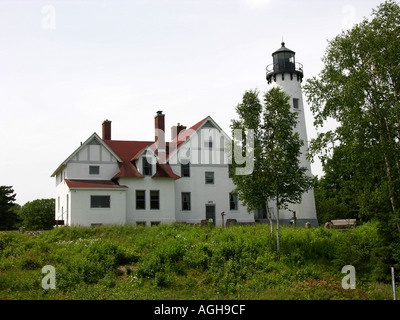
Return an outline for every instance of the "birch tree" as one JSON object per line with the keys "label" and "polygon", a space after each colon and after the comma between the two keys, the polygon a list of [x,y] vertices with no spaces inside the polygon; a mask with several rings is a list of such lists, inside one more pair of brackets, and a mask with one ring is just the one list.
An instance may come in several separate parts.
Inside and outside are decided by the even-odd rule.
{"label": "birch tree", "polygon": [[[232,178],[239,198],[250,211],[259,209],[265,204],[270,219],[269,202],[274,202],[276,209],[276,241],[277,251],[280,247],[279,213],[281,209],[286,209],[289,203],[299,203],[303,193],[310,189],[312,185],[312,179],[306,173],[307,169],[300,166],[300,148],[303,143],[295,129],[297,122],[297,114],[291,111],[291,107],[289,103],[289,97],[280,88],[276,87],[269,90],[263,97],[263,104],[258,97],[259,93],[256,89],[245,92],[242,103],[237,106],[236,110],[239,120],[232,120],[231,129],[235,130],[239,129],[245,131],[249,129],[254,129],[254,171],[249,175],[238,175],[234,174]],[[233,173],[239,165],[233,160]],[[272,223],[270,218],[271,228]]]}
{"label": "birch tree", "polygon": [[322,128],[328,118],[334,118],[338,123],[338,127],[334,130],[320,133],[317,138],[311,141],[310,148],[313,155],[320,155],[324,160],[339,146],[346,146],[346,150],[353,153],[353,163],[357,163],[354,171],[360,171],[364,167],[378,167],[383,168],[384,175],[375,179],[373,185],[379,184],[379,188],[385,191],[390,202],[391,212],[391,220],[400,233],[400,45],[400,7],[395,1],[386,1],[373,11],[371,20],[366,18],[351,29],[342,33],[328,43],[327,49],[323,58],[324,67],[318,76],[309,79],[304,87],[305,93],[315,118],[314,124],[317,129]]}

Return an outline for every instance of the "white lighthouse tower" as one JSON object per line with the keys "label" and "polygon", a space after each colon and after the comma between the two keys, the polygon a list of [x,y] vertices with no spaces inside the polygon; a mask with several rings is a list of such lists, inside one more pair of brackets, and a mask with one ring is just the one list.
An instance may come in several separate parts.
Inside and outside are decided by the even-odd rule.
{"label": "white lighthouse tower", "polygon": [[[273,60],[273,64],[267,66],[266,78],[269,86],[280,86],[285,93],[291,97],[289,101],[292,107],[292,111],[298,113],[298,122],[295,131],[299,133],[300,138],[304,143],[301,149],[300,162],[300,166],[307,168],[307,174],[311,176],[311,168],[310,161],[307,160],[306,156],[308,148],[307,135],[301,84],[303,77],[303,65],[295,61],[295,52],[285,47],[285,43],[283,41],[280,48],[272,54]],[[312,188],[307,193],[303,194],[301,203],[297,204],[290,204],[288,210],[283,210],[280,214],[280,221],[289,223],[295,216],[297,225],[304,225],[308,222],[313,226],[318,226],[315,204],[314,192]]]}

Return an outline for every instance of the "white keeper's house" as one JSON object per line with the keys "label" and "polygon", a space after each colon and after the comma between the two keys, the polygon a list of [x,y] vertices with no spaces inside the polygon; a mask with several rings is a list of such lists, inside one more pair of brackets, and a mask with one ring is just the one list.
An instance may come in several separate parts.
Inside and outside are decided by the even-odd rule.
{"label": "white keeper's house", "polygon": [[[267,221],[266,208],[250,213],[242,205],[233,191],[235,187],[230,176],[229,158],[224,150],[226,143],[230,144],[231,140],[211,117],[207,117],[188,129],[180,124],[171,128],[171,142],[165,142],[165,115],[159,110],[155,117],[155,141],[123,141],[111,139],[111,121],[105,120],[102,125],[102,138],[95,133],[77,148],[51,175],[56,178],[56,198],[55,219],[66,225],[76,225],[89,226],[101,224],[139,224],[150,225],[175,222],[200,223],[211,218],[216,225],[221,225],[223,211],[225,223],[229,218],[241,222]],[[290,97],[292,111],[298,113],[298,122],[295,128],[304,144],[301,149],[300,165],[307,168],[307,173],[311,176],[310,162],[306,156],[308,148],[305,115],[301,84],[303,77],[303,66],[295,60],[295,52],[287,48],[282,41],[281,47],[272,54],[273,63],[267,67],[266,79],[269,86],[280,86]],[[288,209],[280,211],[280,223],[289,224],[293,219],[303,226],[306,221],[318,227],[313,188],[302,195],[301,203],[289,205]],[[276,220],[273,200],[269,205],[272,216],[272,220]],[[248,158],[242,162],[247,166]]]}
{"label": "white keeper's house", "polygon": [[233,190],[234,186],[230,177],[228,159],[224,151],[225,143],[232,141],[211,117],[207,117],[188,129],[180,124],[171,128],[171,142],[165,142],[165,115],[159,110],[155,117],[155,141],[123,141],[111,139],[111,121],[105,120],[102,125],[102,137],[94,133],[71,154],[66,160],[62,162],[52,175],[56,180],[56,196],[55,219],[65,225],[93,226],[103,224],[113,224],[150,225],[176,222],[199,223],[203,220],[213,219],[214,224],[221,225],[223,211],[225,224],[228,219],[234,219],[238,222],[254,222],[254,214],[249,212],[241,204]]}

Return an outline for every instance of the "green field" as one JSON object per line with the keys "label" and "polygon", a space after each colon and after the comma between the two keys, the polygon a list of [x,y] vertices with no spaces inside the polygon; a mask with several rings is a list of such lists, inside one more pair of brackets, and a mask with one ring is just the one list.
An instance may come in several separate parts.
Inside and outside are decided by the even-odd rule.
{"label": "green field", "polygon": [[[148,299],[257,299],[392,299],[392,288],[390,282],[390,270],[378,257],[376,224],[368,223],[353,229],[342,232],[321,228],[281,227],[281,249],[277,253],[272,243],[268,225],[233,226],[228,228],[181,224],[161,225],[152,227],[130,226],[101,226],[92,228],[62,227],[37,235],[15,232],[0,232],[0,299]],[[42,289],[42,268],[45,264],[54,266],[56,273],[56,289]],[[344,274],[340,272],[344,265],[353,265],[356,271],[356,289],[343,290],[342,285]]]}

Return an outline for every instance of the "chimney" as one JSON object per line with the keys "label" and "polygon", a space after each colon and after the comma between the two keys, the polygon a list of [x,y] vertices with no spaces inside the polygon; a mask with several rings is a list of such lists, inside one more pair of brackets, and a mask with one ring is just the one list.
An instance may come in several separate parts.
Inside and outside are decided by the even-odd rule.
{"label": "chimney", "polygon": [[157,111],[157,113],[155,117],[155,144],[158,151],[158,155],[160,158],[160,164],[164,164],[166,160],[166,153],[165,132],[165,115],[161,112],[163,111]]}
{"label": "chimney", "polygon": [[173,140],[178,136],[181,131],[186,130],[186,126],[184,126],[179,123],[178,122],[177,126],[175,126],[171,127],[171,140]]}
{"label": "chimney", "polygon": [[105,140],[111,140],[111,121],[107,120],[105,120],[102,124],[102,139]]}

